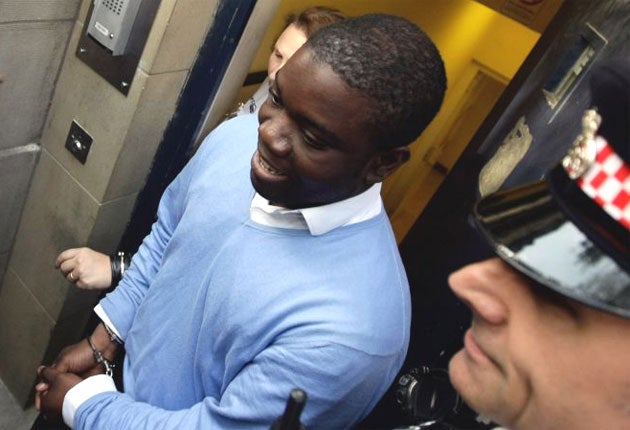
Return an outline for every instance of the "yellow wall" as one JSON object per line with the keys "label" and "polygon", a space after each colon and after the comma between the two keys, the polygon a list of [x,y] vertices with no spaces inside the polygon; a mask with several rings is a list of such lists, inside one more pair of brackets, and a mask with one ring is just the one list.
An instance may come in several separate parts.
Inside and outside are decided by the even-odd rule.
{"label": "yellow wall", "polygon": [[451,125],[449,107],[458,106],[458,99],[465,96],[461,89],[467,86],[467,82],[460,83],[460,79],[468,80],[473,76],[470,71],[472,63],[478,65],[506,83],[511,79],[539,37],[539,34],[521,24],[516,22],[477,2],[468,0],[449,0],[441,2],[420,1],[410,8],[405,16],[415,22],[427,32],[439,48],[444,59],[448,80],[448,88],[443,108],[419,139],[412,144],[412,156],[410,161],[384,183],[383,194],[385,205],[390,216],[397,211],[412,183],[422,178],[428,166],[423,160],[427,151],[434,147],[440,146],[442,137],[446,134],[444,129]]}
{"label": "yellow wall", "polygon": [[509,78],[513,75],[537,39],[539,34],[481,4],[471,0],[401,0],[397,1],[377,0],[358,0],[315,1],[285,0],[280,3],[277,13],[261,43],[261,47],[252,64],[249,71],[264,71],[273,42],[282,30],[286,16],[291,13],[296,13],[310,6],[321,5],[336,7],[350,16],[373,12],[384,12],[404,16],[417,24],[426,31],[440,49],[445,61],[450,87],[456,81],[472,58],[476,58],[502,75]]}

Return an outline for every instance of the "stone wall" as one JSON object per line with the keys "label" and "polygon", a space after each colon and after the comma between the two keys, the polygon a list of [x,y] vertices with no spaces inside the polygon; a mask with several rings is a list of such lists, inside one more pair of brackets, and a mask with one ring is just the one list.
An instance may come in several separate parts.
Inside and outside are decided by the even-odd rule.
{"label": "stone wall", "polygon": [[[173,115],[180,93],[217,9],[219,0],[162,0],[128,95],[124,96],[74,55],[92,0],[42,1],[0,1],[0,65],[6,81],[0,89],[0,187],[3,207],[0,218],[0,270],[7,267],[0,292],[0,377],[21,404],[29,404],[37,365],[54,357],[62,346],[76,341],[81,337],[98,294],[75,289],[53,267],[55,256],[65,248],[86,245],[107,253],[115,250],[169,120]],[[86,163],[82,165],[64,146],[72,121],[78,122],[94,139]]]}

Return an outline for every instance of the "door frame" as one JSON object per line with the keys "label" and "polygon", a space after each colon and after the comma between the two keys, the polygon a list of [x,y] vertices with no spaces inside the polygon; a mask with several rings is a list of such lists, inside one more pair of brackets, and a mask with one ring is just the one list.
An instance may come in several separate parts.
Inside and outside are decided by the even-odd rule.
{"label": "door frame", "polygon": [[185,165],[207,133],[219,123],[244,80],[261,38],[274,15],[279,0],[221,0],[216,13],[180,96],[173,116],[165,131],[143,188],[140,192],[118,248],[127,252],[135,253],[155,220],[160,199],[164,191]]}

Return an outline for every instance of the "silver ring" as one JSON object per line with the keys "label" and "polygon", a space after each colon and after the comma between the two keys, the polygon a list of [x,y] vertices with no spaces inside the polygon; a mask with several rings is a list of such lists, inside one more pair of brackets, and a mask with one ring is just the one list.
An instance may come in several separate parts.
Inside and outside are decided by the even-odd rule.
{"label": "silver ring", "polygon": [[69,273],[69,277],[71,281],[75,281],[72,271]]}

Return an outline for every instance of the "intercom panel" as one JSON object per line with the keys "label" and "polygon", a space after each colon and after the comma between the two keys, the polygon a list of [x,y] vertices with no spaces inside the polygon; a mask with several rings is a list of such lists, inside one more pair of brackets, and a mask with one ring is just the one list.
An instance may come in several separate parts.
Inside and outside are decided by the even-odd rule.
{"label": "intercom panel", "polygon": [[87,32],[92,37],[109,50],[111,51],[113,56],[122,55],[126,53],[131,32],[133,26],[142,0],[95,0],[93,9]]}
{"label": "intercom panel", "polygon": [[134,77],[138,64],[161,0],[91,0],[86,20],[87,24],[82,32],[76,51],[77,57],[121,92],[127,96]]}

